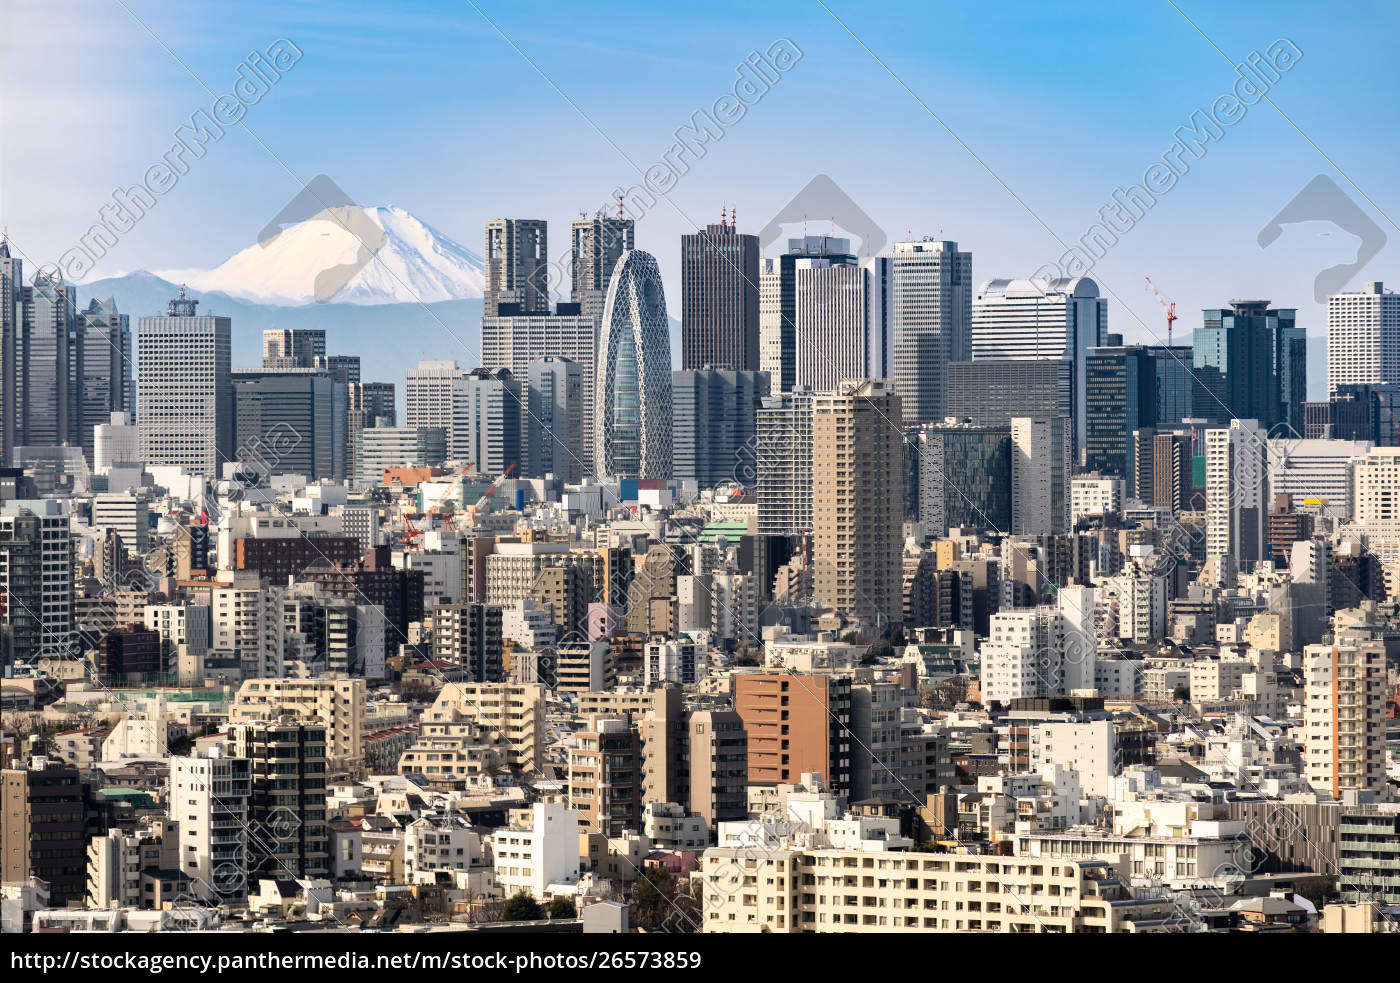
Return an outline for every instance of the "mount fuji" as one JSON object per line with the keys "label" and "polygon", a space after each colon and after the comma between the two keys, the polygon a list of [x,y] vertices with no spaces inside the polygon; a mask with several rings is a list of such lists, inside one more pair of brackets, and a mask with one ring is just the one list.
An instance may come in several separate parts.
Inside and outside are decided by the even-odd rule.
{"label": "mount fuji", "polygon": [[280,306],[297,306],[327,301],[360,305],[423,303],[482,298],[485,268],[481,257],[403,209],[394,206],[367,208],[352,206],[324,210],[320,215],[275,233],[237,253],[212,271],[180,270],[154,271],[160,278],[206,292],[217,291],[235,298]]}

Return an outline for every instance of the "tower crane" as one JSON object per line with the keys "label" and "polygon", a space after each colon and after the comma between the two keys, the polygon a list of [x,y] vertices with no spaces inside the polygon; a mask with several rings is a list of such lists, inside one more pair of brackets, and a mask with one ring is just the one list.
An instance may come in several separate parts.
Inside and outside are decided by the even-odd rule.
{"label": "tower crane", "polygon": [[1144,278],[1151,289],[1159,304],[1166,313],[1167,325],[1167,343],[1170,348],[1172,344],[1172,334],[1173,324],[1177,317],[1175,313],[1175,303],[1166,301],[1148,276]]}

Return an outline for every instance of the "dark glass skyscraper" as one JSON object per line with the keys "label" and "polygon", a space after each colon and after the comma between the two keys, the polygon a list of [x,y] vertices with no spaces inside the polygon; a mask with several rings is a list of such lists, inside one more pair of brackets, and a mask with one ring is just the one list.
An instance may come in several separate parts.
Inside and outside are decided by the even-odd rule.
{"label": "dark glass skyscraper", "polygon": [[712,488],[726,481],[748,486],[753,465],[756,416],[763,399],[769,395],[768,373],[753,371],[742,372],[723,369],[677,370],[672,377],[673,418],[673,478],[695,480],[700,488]]}
{"label": "dark glass skyscraper", "polygon": [[1156,424],[1161,425],[1177,425],[1184,419],[1192,417],[1194,412],[1193,401],[1193,349],[1191,345],[1146,346],[1154,360],[1156,368]]}
{"label": "dark glass skyscraper", "polygon": [[1140,428],[1151,427],[1156,423],[1158,403],[1156,391],[1158,364],[1150,350],[1139,346],[1091,348],[1086,358],[1086,441],[1084,462],[1086,469],[1127,479],[1133,475],[1133,433]]}
{"label": "dark glass skyscraper", "polygon": [[759,370],[759,249],[758,236],[738,233],[733,223],[709,224],[703,232],[682,236],[682,369],[698,369],[711,366],[743,371]]}
{"label": "dark glass skyscraper", "polygon": [[1233,418],[1256,420],[1267,430],[1285,422],[1302,434],[1302,403],[1306,397],[1305,339],[1302,329],[1297,328],[1295,309],[1271,309],[1267,300],[1232,301],[1230,309],[1205,309],[1203,326],[1193,333],[1193,365],[1196,378],[1193,394],[1193,416],[1224,424]]}

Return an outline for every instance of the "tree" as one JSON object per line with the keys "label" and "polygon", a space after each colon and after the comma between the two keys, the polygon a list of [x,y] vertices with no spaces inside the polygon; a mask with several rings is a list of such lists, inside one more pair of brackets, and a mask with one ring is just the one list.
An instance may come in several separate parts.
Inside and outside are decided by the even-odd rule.
{"label": "tree", "polygon": [[1173,700],[1177,702],[1184,702],[1190,700],[1190,689],[1188,685],[1184,684],[1179,684],[1174,689],[1172,695]]}
{"label": "tree", "polygon": [[664,868],[648,868],[633,886],[628,922],[647,932],[689,933],[700,931],[701,913],[698,901],[681,886],[675,883],[670,873]]}
{"label": "tree", "polygon": [[539,920],[544,917],[544,909],[532,896],[529,892],[522,890],[509,899],[506,903],[502,912],[502,921],[528,921]]}
{"label": "tree", "polygon": [[572,919],[577,917],[577,910],[573,900],[566,897],[555,897],[548,906],[548,916],[550,920],[563,919]]}

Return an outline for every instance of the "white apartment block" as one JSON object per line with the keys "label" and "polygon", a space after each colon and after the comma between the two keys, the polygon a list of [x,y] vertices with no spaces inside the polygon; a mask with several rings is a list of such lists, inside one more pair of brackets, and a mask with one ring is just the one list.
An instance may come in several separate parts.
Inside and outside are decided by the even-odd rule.
{"label": "white apartment block", "polygon": [[1266,433],[1255,420],[1232,419],[1228,428],[1207,430],[1206,435],[1206,507],[1207,511],[1206,552],[1208,558],[1225,557],[1232,561],[1236,571],[1246,571],[1264,555],[1268,488]]}
{"label": "white apartment block", "polygon": [[211,610],[208,604],[178,603],[149,605],[144,608],[144,623],[146,628],[158,632],[166,645],[172,648],[186,646],[190,654],[203,656],[210,648],[212,631]]}
{"label": "white apartment block", "polygon": [[89,908],[141,907],[140,877],[142,869],[158,867],[161,854],[161,842],[150,835],[129,835],[117,828],[104,835],[92,837],[87,844],[87,888],[86,903]]}
{"label": "white apartment block", "polygon": [[1125,490],[1125,481],[1120,478],[1088,474],[1071,477],[1071,526],[1086,516],[1121,513]]}
{"label": "white apartment block", "polygon": [[492,851],[497,883],[507,899],[523,889],[538,901],[546,901],[552,894],[551,888],[577,884],[580,867],[580,846],[578,810],[560,803],[535,803],[531,809],[531,825],[518,824],[496,831],[492,837]]}
{"label": "white apartment block", "polygon": [[1400,294],[1384,291],[1382,282],[1368,283],[1362,291],[1330,295],[1327,302],[1328,388],[1329,396],[1335,394],[1340,384],[1400,383]]}
{"label": "white apartment block", "polygon": [[1057,604],[999,612],[991,617],[989,640],[981,647],[981,685],[983,702],[1009,704],[1012,699],[1064,695],[1076,690],[1094,689],[1096,678],[1097,637],[1095,621],[1094,588],[1068,584],[1060,589]]}
{"label": "white apartment block", "polygon": [[128,554],[133,557],[142,557],[150,550],[149,501],[145,495],[118,492],[93,495],[92,501],[92,526],[96,529],[110,529],[117,533]]}
{"label": "white apartment block", "polygon": [[218,903],[236,902],[247,895],[246,868],[250,833],[248,827],[248,806],[251,789],[250,762],[245,758],[213,756],[209,757],[171,757],[169,817],[178,824],[180,870],[192,880],[191,890],[201,900]]}
{"label": "white apartment block", "polygon": [[1105,719],[1085,722],[1052,722],[1031,726],[1030,739],[1031,767],[1033,771],[1041,772],[1056,766],[1075,770],[1078,774],[1080,789],[1084,794],[1108,797],[1112,795],[1112,779],[1119,772],[1120,761],[1113,721]]}
{"label": "white apartment block", "polygon": [[232,571],[227,574],[231,579],[214,587],[210,593],[210,605],[212,633],[211,648],[214,652],[235,654],[239,660],[245,678],[281,678],[285,671],[286,649],[283,609],[284,589],[263,582],[255,572]]}
{"label": "white apartment block", "polygon": [[1098,933],[1164,930],[1164,920],[1173,925],[1171,900],[1159,899],[1137,903],[1115,867],[1104,861],[946,854],[778,847],[763,849],[745,846],[709,848],[696,875],[703,892],[704,933],[892,932]]}
{"label": "white apartment block", "polygon": [[1351,477],[1352,521],[1371,532],[1391,533],[1400,527],[1400,447],[1380,447],[1372,449],[1351,463]]}
{"label": "white apartment block", "polygon": [[668,640],[664,638],[654,638],[646,644],[644,654],[644,681],[647,688],[669,682],[683,685],[694,684],[706,675],[708,670],[705,650],[695,642],[688,640]]}
{"label": "white apartment block", "polygon": [[1057,862],[1082,862],[1092,858],[1116,863],[1125,858],[1133,884],[1160,885],[1181,889],[1203,885],[1225,886],[1229,870],[1248,870],[1250,844],[1243,821],[1199,820],[1171,833],[1154,833],[1141,829],[1121,833],[1087,829],[1046,832],[1017,833],[1014,838],[1016,856],[1030,861]]}

